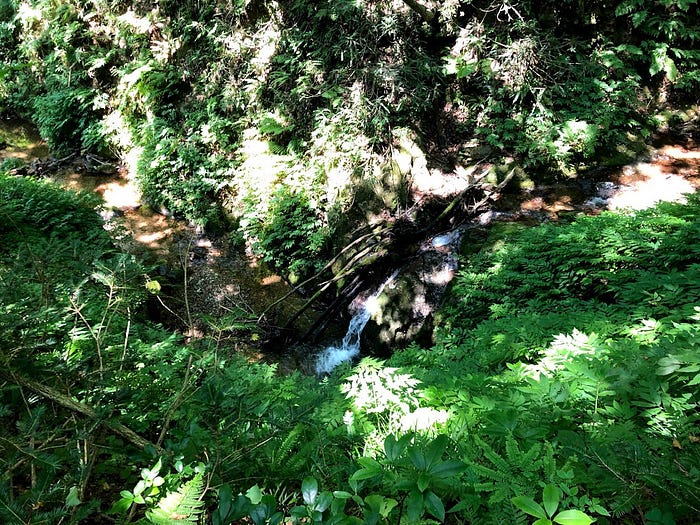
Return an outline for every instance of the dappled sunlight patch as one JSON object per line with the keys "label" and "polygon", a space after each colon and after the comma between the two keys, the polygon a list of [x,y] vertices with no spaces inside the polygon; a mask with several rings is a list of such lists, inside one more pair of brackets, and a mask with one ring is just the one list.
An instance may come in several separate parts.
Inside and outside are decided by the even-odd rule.
{"label": "dappled sunlight patch", "polygon": [[130,7],[126,12],[117,18],[118,22],[130,28],[135,32],[139,34],[146,34],[150,32],[152,27],[151,21],[146,17],[139,17]]}
{"label": "dappled sunlight patch", "polygon": [[114,179],[99,184],[95,189],[103,198],[106,207],[122,209],[138,207],[141,203],[141,194],[134,182],[126,179]]}
{"label": "dappled sunlight patch", "polygon": [[681,175],[674,173],[665,173],[660,165],[651,163],[637,163],[636,165],[625,168],[621,177],[624,186],[620,187],[609,199],[607,205],[609,209],[617,209],[628,208],[638,210],[651,207],[660,201],[679,202],[686,202],[685,194],[695,192],[695,186]]}
{"label": "dappled sunlight patch", "polygon": [[550,345],[542,352],[541,357],[537,363],[526,366],[535,377],[539,377],[540,374],[551,376],[558,371],[564,369],[573,360],[582,356],[586,359],[594,357],[600,345],[597,335],[593,333],[589,335],[575,328],[571,334],[558,334]]}
{"label": "dappled sunlight patch", "polygon": [[434,431],[448,420],[448,411],[421,406],[422,393],[417,388],[421,382],[410,374],[401,373],[399,369],[385,366],[384,362],[365,357],[356,368],[354,374],[348,377],[341,386],[341,390],[351,402],[351,408],[345,413],[344,421],[350,434],[363,434],[365,441],[365,452],[371,455],[380,451],[385,438],[391,434],[404,433],[411,430],[426,433]]}
{"label": "dappled sunlight patch", "polygon": [[263,277],[261,280],[261,284],[264,286],[268,286],[276,284],[282,283],[282,279],[280,276],[276,275],[270,275]]}

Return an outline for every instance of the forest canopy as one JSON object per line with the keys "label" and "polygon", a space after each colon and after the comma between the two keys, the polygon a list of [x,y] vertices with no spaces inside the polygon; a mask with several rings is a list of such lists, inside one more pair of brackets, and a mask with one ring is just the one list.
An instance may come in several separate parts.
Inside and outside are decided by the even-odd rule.
{"label": "forest canopy", "polygon": [[[423,523],[694,524],[700,514],[700,336],[700,202],[697,196],[641,211],[608,212],[530,227],[498,224],[471,239],[429,338],[318,377],[246,360],[223,333],[253,343],[260,337],[246,311],[207,321],[209,329],[200,338],[157,322],[147,313],[153,304],[164,305],[159,268],[123,250],[104,227],[94,195],[66,191],[10,158],[0,163],[0,360],[0,521],[7,524],[248,523]],[[37,127],[55,162],[74,157],[120,165],[151,208],[197,224],[252,252],[292,284],[326,282],[325,298],[340,294],[361,266],[402,257],[401,240],[468,218],[467,198],[484,203],[507,183],[555,185],[633,161],[660,132],[678,141],[693,134],[700,94],[700,26],[697,1],[361,0],[163,0],[159,2],[0,0],[0,116],[27,120]],[[473,185],[449,199],[411,190],[411,179],[446,175],[463,175]],[[475,183],[476,166],[495,167]]]}

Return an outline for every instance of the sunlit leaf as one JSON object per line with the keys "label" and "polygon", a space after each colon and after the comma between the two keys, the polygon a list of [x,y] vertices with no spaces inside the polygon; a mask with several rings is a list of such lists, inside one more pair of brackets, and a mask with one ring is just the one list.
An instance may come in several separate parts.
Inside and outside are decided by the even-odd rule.
{"label": "sunlit leaf", "polygon": [[580,510],[572,509],[563,511],[553,518],[553,521],[561,525],[588,525],[596,520],[591,518],[586,514]]}
{"label": "sunlit leaf", "polygon": [[80,505],[81,501],[78,495],[78,487],[76,486],[71,487],[67,496],[65,502],[66,507],[74,507]]}
{"label": "sunlit leaf", "polygon": [[257,484],[247,490],[246,495],[253,505],[259,505],[262,500],[263,495],[261,490]]}
{"label": "sunlit leaf", "polygon": [[302,493],[303,499],[305,504],[310,505],[314,503],[318,494],[318,484],[316,479],[312,477],[308,477],[303,480],[302,485]]}

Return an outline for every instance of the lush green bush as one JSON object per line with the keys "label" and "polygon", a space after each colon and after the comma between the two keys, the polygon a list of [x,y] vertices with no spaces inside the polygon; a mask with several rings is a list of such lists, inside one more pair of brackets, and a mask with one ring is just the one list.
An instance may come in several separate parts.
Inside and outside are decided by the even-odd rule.
{"label": "lush green bush", "polygon": [[[437,520],[482,523],[526,523],[541,500],[548,517],[562,509],[586,512],[600,522],[691,523],[699,511],[697,308],[700,290],[698,199],[631,215],[610,214],[527,230],[471,257],[458,277],[430,350],[410,346],[384,363],[371,359],[321,380],[296,374],[281,377],[273,365],[250,365],[214,337],[188,343],[147,321],[141,310],[148,293],[158,292],[141,263],[113,249],[89,198],[64,192],[51,185],[2,175],[0,185],[0,375],[0,461],[0,520],[10,523],[88,523],[111,506],[117,521],[195,521],[203,512],[219,525],[242,520],[392,523]],[[468,138],[490,146],[492,156],[515,156],[526,165],[565,173],[651,130],[653,110],[668,102],[692,102],[698,81],[697,4],[693,0],[646,2],[443,2],[434,14],[377,2],[161,2],[158,11],[140,2],[0,1],[0,105],[32,117],[55,151],[111,151],[127,160],[149,200],[201,224],[219,223],[218,199],[226,192],[249,240],[268,262],[298,278],[320,269],[335,225],[328,217],[341,195],[348,203],[390,153],[396,127],[411,128],[426,147],[455,158]]]}
{"label": "lush green bush", "polygon": [[[700,199],[693,195],[688,205],[660,205],[656,209],[627,215],[606,213],[598,217],[583,217],[568,226],[545,225],[516,233],[473,256],[458,277],[433,349],[423,354],[416,347],[396,355],[391,361],[424,382],[427,406],[451,407],[445,430],[459,442],[474,495],[464,495],[465,512],[490,524],[489,516],[512,516],[508,500],[520,493],[536,498],[529,488],[543,482],[557,484],[578,508],[594,512],[599,504],[614,515],[673,516],[677,523],[691,522],[700,504],[696,488],[700,455],[697,447],[698,367],[693,348],[698,344],[700,273],[698,265],[698,218]],[[536,460],[521,461],[531,453],[535,459],[544,447],[551,447],[548,470],[541,471]]]}
{"label": "lush green bush", "polygon": [[253,248],[263,255],[263,260],[278,270],[286,272],[292,282],[308,277],[323,267],[326,254],[324,249],[327,245],[329,237],[328,229],[322,226],[322,221],[315,207],[311,205],[309,197],[305,191],[293,192],[283,185],[270,199],[268,209],[265,216],[260,217],[256,206],[251,206],[251,211],[244,217],[246,234],[254,240]]}

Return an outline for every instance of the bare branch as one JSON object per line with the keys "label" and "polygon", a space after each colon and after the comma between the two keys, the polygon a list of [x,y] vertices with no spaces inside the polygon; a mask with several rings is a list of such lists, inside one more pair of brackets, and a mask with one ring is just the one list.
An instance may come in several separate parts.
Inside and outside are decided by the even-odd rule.
{"label": "bare branch", "polygon": [[96,411],[91,407],[83,403],[77,402],[69,396],[49,386],[7,371],[0,371],[0,377],[21,386],[25,387],[59,405],[67,409],[78,413],[91,419],[98,420],[100,424],[113,433],[118,435],[139,448],[143,449],[150,446],[160,453],[164,450],[159,446],[145,439],[129,428],[119,423],[105,420],[101,420]]}

